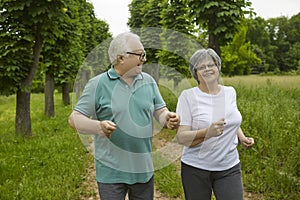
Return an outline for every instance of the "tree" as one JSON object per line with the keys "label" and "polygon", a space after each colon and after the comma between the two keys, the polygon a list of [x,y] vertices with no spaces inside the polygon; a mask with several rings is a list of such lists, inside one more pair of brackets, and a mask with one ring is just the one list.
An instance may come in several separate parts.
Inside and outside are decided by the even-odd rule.
{"label": "tree", "polygon": [[291,45],[287,38],[288,26],[288,18],[283,16],[282,17],[272,18],[267,20],[267,29],[269,33],[271,44],[273,46],[275,46],[274,51],[274,57],[276,60],[276,64],[278,65],[273,66],[273,70],[272,71],[277,68],[281,71],[287,71],[289,70],[287,66],[288,65],[285,65],[284,61],[286,54],[289,50]]}
{"label": "tree", "polygon": [[2,8],[0,18],[0,22],[1,26],[0,31],[0,42],[1,46],[0,55],[0,66],[2,77],[8,82],[3,82],[3,86],[7,88],[0,92],[9,95],[16,92],[16,121],[15,126],[17,134],[31,135],[32,133],[31,127],[30,106],[30,92],[34,76],[38,68],[41,49],[45,40],[50,41],[60,36],[63,32],[60,28],[60,24],[64,23],[67,17],[68,17],[64,11],[64,9],[72,0],[50,0],[46,1],[34,0],[22,0],[16,1],[12,0],[0,1],[0,8]]}
{"label": "tree", "polygon": [[136,32],[136,31],[144,25],[142,19],[144,14],[143,12],[145,7],[149,0],[131,0],[133,1],[129,4],[129,8],[130,16],[128,19],[127,25],[131,28],[131,31],[136,33],[137,34],[141,34]]}
{"label": "tree", "polygon": [[162,50],[158,52],[158,56],[162,64],[168,66],[164,68],[164,75],[170,80],[174,80],[174,88],[176,88],[179,82],[185,77],[190,77],[189,66],[188,68],[189,57],[194,53],[196,49],[192,42],[192,35],[194,28],[189,20],[188,15],[189,9],[186,5],[185,0],[175,0],[167,1],[167,0],[163,2],[162,6],[161,19],[162,17],[161,23],[163,26],[163,31],[161,35],[162,45]]}
{"label": "tree", "polygon": [[55,115],[54,110],[54,99],[55,79],[63,83],[65,78],[66,72],[69,72],[69,76],[75,73],[76,69],[80,62],[82,62],[83,58],[82,48],[80,48],[80,32],[78,31],[79,27],[79,18],[78,13],[79,1],[73,1],[72,5],[68,5],[68,8],[65,9],[69,17],[64,22],[59,25],[59,29],[62,30],[61,35],[53,40],[44,42],[44,46],[43,50],[41,54],[41,65],[45,74],[45,84],[44,88],[45,100],[44,108],[46,116],[52,117]]}
{"label": "tree", "polygon": [[247,28],[246,26],[241,26],[238,33],[234,36],[232,43],[229,44],[223,47],[221,47],[223,52],[222,57],[222,71],[224,74],[233,75],[246,75],[251,73],[251,66],[262,63],[261,62],[261,61],[252,51],[250,42],[246,42],[246,38]]}
{"label": "tree", "polygon": [[287,68],[289,70],[296,70],[300,69],[299,67],[300,59],[300,50],[299,52],[300,44],[300,13],[297,13],[299,14],[293,16],[288,20],[288,24],[286,30],[287,37],[287,41],[289,41],[290,45],[291,45],[284,58],[283,59],[284,64]]}
{"label": "tree", "polygon": [[[157,83],[159,79],[159,68],[157,54],[161,48],[161,42],[160,35],[162,31],[161,17],[162,3],[165,0],[149,0],[146,5],[142,8],[142,26],[140,32],[141,39],[146,51],[147,51],[147,63],[144,68],[144,70],[153,76]],[[150,63],[151,65],[148,64]]]}
{"label": "tree", "polygon": [[273,68],[269,66],[272,66],[277,65],[276,59],[274,57],[274,51],[276,48],[276,46],[271,45],[271,42],[269,33],[267,30],[267,21],[260,17],[257,17],[253,19],[251,18],[246,20],[248,28],[247,34],[246,37],[246,41],[250,42],[253,46],[253,50],[256,55],[262,60],[261,64],[255,65],[252,66],[253,72],[256,73],[266,72]]}
{"label": "tree", "polygon": [[[245,14],[248,14],[252,12],[250,7],[251,6],[251,2],[247,0],[238,0],[232,1],[224,0],[220,1],[202,0],[188,0],[187,2],[191,9],[191,18],[194,19],[194,23],[207,30],[209,37],[208,47],[213,48],[221,56],[220,46],[225,44],[232,39],[237,30],[237,25],[239,25]],[[250,9],[246,10],[249,7]]]}
{"label": "tree", "polygon": [[88,53],[105,39],[111,35],[107,32],[109,28],[107,23],[101,20],[96,19],[92,5],[84,0],[78,0],[73,2],[73,5],[69,5],[68,11],[70,19],[61,25],[64,32],[61,38],[57,38],[57,41],[53,44],[49,43],[44,45],[46,50],[43,54],[44,61],[47,63],[45,70],[45,114],[48,116],[54,116],[54,97],[53,99],[55,85],[62,86],[62,97],[65,105],[70,103],[69,92],[70,88],[69,84],[74,80],[80,65],[83,63],[85,57]]}

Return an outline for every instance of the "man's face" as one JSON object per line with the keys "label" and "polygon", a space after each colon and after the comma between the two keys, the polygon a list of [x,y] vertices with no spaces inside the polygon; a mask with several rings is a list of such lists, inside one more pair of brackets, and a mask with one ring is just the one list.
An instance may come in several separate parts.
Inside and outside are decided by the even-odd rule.
{"label": "man's face", "polygon": [[135,76],[141,73],[142,71],[142,66],[145,61],[146,63],[145,51],[143,46],[140,41],[134,38],[129,41],[129,43],[128,47],[132,50],[127,52],[127,57],[124,58],[124,62],[123,67],[122,67],[125,72],[124,76]]}

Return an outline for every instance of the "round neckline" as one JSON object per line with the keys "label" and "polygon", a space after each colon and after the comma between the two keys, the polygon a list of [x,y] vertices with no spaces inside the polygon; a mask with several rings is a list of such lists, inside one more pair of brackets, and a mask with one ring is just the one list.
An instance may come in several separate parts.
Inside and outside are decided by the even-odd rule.
{"label": "round neckline", "polygon": [[197,90],[202,94],[209,96],[216,96],[220,95],[222,90],[223,90],[223,86],[222,85],[218,85],[219,91],[215,94],[213,94],[207,93],[203,91],[197,86],[196,87]]}

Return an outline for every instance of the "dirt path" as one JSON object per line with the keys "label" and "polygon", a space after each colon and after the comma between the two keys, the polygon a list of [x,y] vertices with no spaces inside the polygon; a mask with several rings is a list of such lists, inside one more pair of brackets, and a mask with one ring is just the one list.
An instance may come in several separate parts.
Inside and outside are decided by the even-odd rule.
{"label": "dirt path", "polygon": [[[97,185],[95,179],[95,171],[94,166],[91,166],[88,170],[86,181],[84,184],[88,189],[90,192],[89,194],[84,194],[81,199],[84,200],[100,200],[100,197],[99,197]],[[164,195],[157,190],[155,190],[154,195],[154,200],[181,200],[178,198],[171,198]],[[262,200],[263,198],[263,197],[256,195],[255,195],[251,193],[245,192],[244,196],[244,200]]]}
{"label": "dirt path", "polygon": [[[84,183],[84,187],[87,187],[89,192],[88,194],[82,194],[82,200],[100,200],[100,198],[98,192],[98,188],[97,184],[95,180],[95,170],[93,161],[90,167],[89,167],[87,175],[86,180]],[[182,200],[179,198],[172,198],[168,197],[157,190],[155,190],[154,193],[154,200]],[[246,192],[244,194],[244,200],[262,200],[264,199],[263,196]],[[154,136],[153,141],[156,145],[158,148],[162,146],[166,146],[168,145],[166,140],[162,139],[157,139],[159,138],[155,137]],[[177,152],[174,149],[173,153]],[[178,161],[178,166],[180,162],[181,161]]]}
{"label": "dirt path", "polygon": [[[90,192],[89,194],[83,194],[81,199],[84,200],[100,200],[100,198],[98,192],[97,184],[95,180],[95,170],[94,165],[89,167],[88,172],[84,186],[86,186]],[[167,197],[162,194],[157,190],[155,190],[154,195],[154,200],[176,200],[178,199],[171,198]],[[179,198],[178,200],[181,200]]]}

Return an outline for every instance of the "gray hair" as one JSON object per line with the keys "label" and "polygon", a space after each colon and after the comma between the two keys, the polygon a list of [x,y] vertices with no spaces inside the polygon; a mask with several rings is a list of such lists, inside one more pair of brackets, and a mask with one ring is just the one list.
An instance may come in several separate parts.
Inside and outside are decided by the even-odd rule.
{"label": "gray hair", "polygon": [[131,49],[128,49],[128,43],[130,39],[135,39],[133,38],[140,40],[140,37],[137,35],[131,32],[127,32],[117,35],[111,42],[108,51],[109,58],[111,63],[114,64],[116,63],[117,57],[119,55],[126,55],[126,52],[131,51]]}
{"label": "gray hair", "polygon": [[212,59],[213,61],[216,65],[220,73],[221,71],[221,60],[217,53],[212,49],[210,48],[206,49],[200,49],[195,52],[191,57],[189,61],[189,69],[191,73],[191,74],[195,80],[199,83],[199,81],[197,75],[196,69],[195,69],[198,64],[208,59]]}

